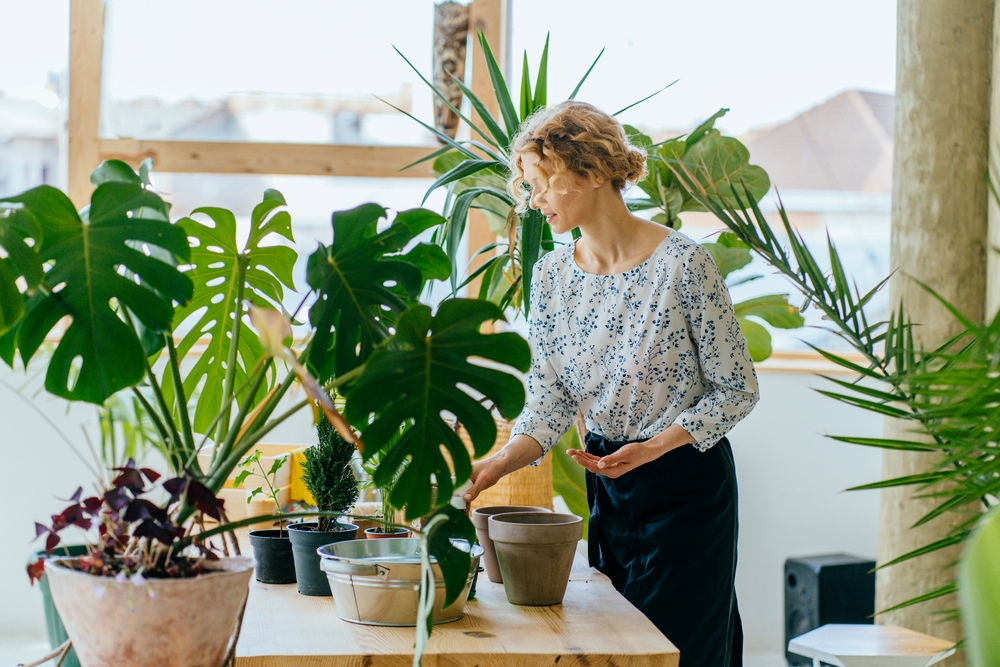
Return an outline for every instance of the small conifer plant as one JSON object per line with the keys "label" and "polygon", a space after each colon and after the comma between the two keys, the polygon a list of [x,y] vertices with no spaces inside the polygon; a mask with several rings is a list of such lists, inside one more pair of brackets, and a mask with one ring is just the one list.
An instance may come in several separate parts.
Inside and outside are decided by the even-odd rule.
{"label": "small conifer plant", "polygon": [[[324,420],[317,424],[318,444],[305,450],[304,483],[316,502],[318,510],[324,512],[347,512],[357,500],[359,495],[358,483],[351,468],[351,458],[355,449],[353,444],[349,443]],[[319,517],[317,529],[322,532],[337,528],[331,517]]]}

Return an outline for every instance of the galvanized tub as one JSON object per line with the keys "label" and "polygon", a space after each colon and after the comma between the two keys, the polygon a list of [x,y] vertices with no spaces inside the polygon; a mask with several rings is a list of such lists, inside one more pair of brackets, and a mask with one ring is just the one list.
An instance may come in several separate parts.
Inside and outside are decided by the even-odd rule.
{"label": "galvanized tub", "polygon": [[[416,626],[420,574],[419,539],[414,538],[346,541],[324,546],[317,549],[321,559],[320,567],[327,575],[339,617],[347,621],[370,625],[397,626]],[[454,545],[467,550],[471,548],[471,568],[463,590],[456,601],[447,608],[442,609],[445,593],[445,587],[440,568],[432,556],[431,565],[436,580],[434,624],[456,621],[463,616],[473,575],[477,572],[483,550],[481,546],[458,540],[453,540]]]}

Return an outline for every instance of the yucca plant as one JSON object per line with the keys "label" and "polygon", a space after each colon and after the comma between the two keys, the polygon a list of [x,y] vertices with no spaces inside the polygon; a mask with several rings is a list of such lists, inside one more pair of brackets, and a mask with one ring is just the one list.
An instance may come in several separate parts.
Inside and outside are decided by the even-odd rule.
{"label": "yucca plant", "polygon": [[[937,465],[922,473],[856,486],[855,490],[916,486],[921,496],[939,499],[935,507],[917,522],[919,526],[946,512],[960,512],[963,519],[944,537],[879,565],[881,569],[966,541],[980,515],[976,512],[968,513],[970,507],[982,510],[996,505],[1000,487],[1000,455],[995,433],[1000,427],[1000,313],[986,326],[972,322],[928,286],[923,286],[951,312],[961,326],[961,333],[929,352],[915,344],[912,323],[901,303],[886,321],[870,321],[865,308],[888,281],[887,277],[863,294],[847,275],[834,243],[828,238],[825,258],[820,259],[808,248],[779,203],[778,212],[787,249],[750,193],[742,186],[738,173],[722,174],[722,178],[706,178],[711,165],[681,160],[665,161],[688,194],[717,216],[742,243],[790,280],[811,306],[821,311],[829,329],[865,360],[859,363],[831,351],[812,346],[821,356],[855,375],[850,381],[822,375],[838,389],[818,391],[837,401],[914,424],[912,440],[830,435],[840,442],[886,449],[940,454]],[[877,613],[883,613],[953,593],[957,585],[950,583]]]}

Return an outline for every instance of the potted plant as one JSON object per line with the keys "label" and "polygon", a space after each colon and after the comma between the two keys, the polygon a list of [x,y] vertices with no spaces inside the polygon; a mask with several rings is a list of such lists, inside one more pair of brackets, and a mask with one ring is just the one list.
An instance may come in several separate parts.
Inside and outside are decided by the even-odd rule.
{"label": "potted plant", "polygon": [[247,504],[251,503],[257,496],[262,495],[269,497],[276,507],[278,530],[272,528],[252,530],[249,534],[249,540],[254,554],[256,579],[264,583],[275,584],[284,584],[296,582],[296,575],[293,562],[292,547],[288,533],[284,529],[284,521],[281,517],[283,508],[279,498],[276,480],[278,474],[288,460],[288,455],[275,457],[269,469],[265,470],[261,461],[262,450],[258,449],[239,464],[242,470],[233,482],[233,488],[239,488],[250,478],[260,479],[262,484],[267,486],[267,491],[261,486],[252,489],[247,495]]}
{"label": "potted plant", "polygon": [[[381,485],[374,485],[379,493],[381,507],[376,514],[377,524],[364,530],[366,539],[405,538],[410,536],[410,529],[402,526],[395,526],[395,508],[391,502],[391,495],[403,469],[401,467],[393,477]],[[366,467],[368,474],[373,475],[380,462],[374,458]]]}
{"label": "potted plant", "polygon": [[[305,451],[305,460],[303,468],[303,480],[320,512],[345,514],[356,501],[359,494],[358,484],[351,466],[351,461],[355,448],[326,422],[322,421],[317,424],[318,443]],[[328,596],[332,594],[325,574],[320,569],[317,548],[336,542],[355,539],[359,528],[355,525],[335,520],[322,515],[317,521],[296,523],[289,526],[298,592],[305,595]]]}
{"label": "potted plant", "polygon": [[[108,659],[80,659],[84,666],[103,664],[212,664],[215,654],[192,662],[173,650],[204,630],[191,614],[171,621],[143,586],[149,572],[163,573],[164,585],[183,584],[208,602],[186,602],[186,609],[203,607],[229,629],[214,634],[228,641],[237,630],[250,569],[240,572],[239,592],[223,594],[215,587],[222,575],[206,571],[229,546],[221,536],[239,528],[275,519],[269,516],[230,522],[217,495],[238,465],[268,433],[303,408],[311,406],[367,457],[387,451],[375,480],[394,475],[404,459],[410,460],[392,499],[411,518],[432,515],[418,537],[443,568],[449,603],[461,593],[472,559],[448,540],[475,534],[465,515],[431,499],[431,480],[468,479],[472,460],[439,414],[449,411],[466,423],[477,453],[487,451],[496,436],[488,411],[469,403],[469,389],[489,397],[507,417],[516,415],[525,401],[521,383],[509,373],[469,363],[473,356],[525,371],[530,357],[526,342],[515,334],[481,334],[481,325],[503,317],[493,304],[465,299],[446,299],[435,312],[416,300],[427,281],[449,275],[449,260],[437,246],[412,242],[417,235],[444,222],[436,213],[418,209],[391,214],[376,203],[333,213],[333,243],[316,248],[307,262],[309,343],[293,353],[290,320],[280,309],[298,253],[281,242],[294,238],[282,195],[270,189],[253,212],[245,242],[237,242],[235,217],[225,209],[205,208],[172,222],[169,205],[151,188],[148,161],[137,172],[122,162],[108,161],[94,171],[91,205],[78,213],[64,193],[45,185],[0,202],[0,359],[12,366],[17,355],[27,365],[55,326],[64,320],[61,337],[45,361],[47,391],[68,400],[100,404],[120,392],[139,402],[153,426],[154,436],[171,472],[168,503],[158,505],[143,496],[152,476],[126,466],[109,490],[62,513],[44,533],[51,548],[60,522],[89,527],[99,520],[115,541],[93,545],[99,555],[111,544],[115,565],[87,557],[33,567],[66,570],[67,577],[51,577],[52,593],[74,644],[95,643],[114,653]],[[173,642],[160,650],[117,640],[95,589],[107,590],[121,573],[136,612],[155,632],[134,634],[138,643],[167,627]],[[348,395],[344,417],[321,389],[321,382]],[[200,338],[208,345],[191,367],[180,361]],[[283,402],[297,381],[307,396],[287,407]],[[58,591],[83,577],[85,591],[68,595]],[[213,451],[205,468],[197,460],[204,446]],[[286,513],[285,520],[329,513]],[[121,558],[139,558],[137,566],[120,564]],[[450,461],[441,456],[441,447],[450,449]],[[205,526],[206,515],[220,525]]]}
{"label": "potted plant", "polygon": [[[32,581],[46,576],[57,608],[82,665],[113,665],[128,655],[128,665],[220,665],[233,652],[252,566],[248,558],[218,558],[208,542],[191,535],[185,525],[177,522],[181,507],[193,507],[193,522],[201,524],[205,516],[220,520],[222,504],[204,485],[188,476],[173,477],[157,485],[162,475],[128,460],[106,490],[95,496],[83,497],[81,487],[70,497],[70,504],[47,525],[36,524],[37,535],[45,538],[46,551],[52,552],[60,543],[62,532],[73,527],[98,535],[82,556],[41,559],[27,568]],[[148,496],[154,490],[168,495],[159,505]]]}

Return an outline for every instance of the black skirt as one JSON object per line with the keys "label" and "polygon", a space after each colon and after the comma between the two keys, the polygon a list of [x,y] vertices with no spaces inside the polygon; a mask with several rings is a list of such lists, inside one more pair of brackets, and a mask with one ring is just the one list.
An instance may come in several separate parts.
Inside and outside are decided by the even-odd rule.
{"label": "black skirt", "polygon": [[[590,564],[609,577],[618,591],[642,612],[680,650],[680,667],[741,667],[743,637],[734,584],[737,558],[738,498],[734,460],[729,441],[725,437],[704,453],[689,445],[682,446],[615,479],[586,472],[590,510],[589,543]],[[627,443],[610,441],[591,432],[586,438],[587,452],[599,456],[609,455]]]}

